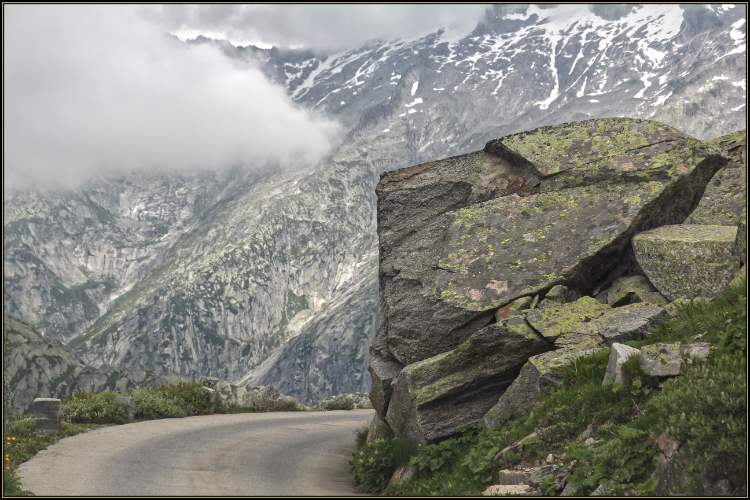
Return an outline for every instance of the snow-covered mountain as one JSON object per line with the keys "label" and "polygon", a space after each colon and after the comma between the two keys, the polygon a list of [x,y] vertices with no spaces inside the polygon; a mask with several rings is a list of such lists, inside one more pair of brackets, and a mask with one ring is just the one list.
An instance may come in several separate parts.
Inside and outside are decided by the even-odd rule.
{"label": "snow-covered mountain", "polygon": [[744,5],[669,5],[495,5],[471,33],[442,31],[411,39],[374,42],[331,55],[308,51],[238,47],[201,38],[190,43],[219,43],[228,55],[259,66],[301,106],[337,118],[348,134],[324,164],[290,172],[274,164],[262,171],[229,170],[191,174],[129,172],[97,178],[75,192],[21,192],[4,201],[4,310],[36,325],[43,334],[68,342],[85,362],[123,367],[138,362],[158,371],[212,376],[253,385],[269,384],[308,403],[336,393],[369,391],[368,347],[374,333],[378,306],[375,186],[382,172],[482,148],[489,139],[541,126],[604,116],[623,116],[658,120],[704,140],[746,127],[746,9]]}

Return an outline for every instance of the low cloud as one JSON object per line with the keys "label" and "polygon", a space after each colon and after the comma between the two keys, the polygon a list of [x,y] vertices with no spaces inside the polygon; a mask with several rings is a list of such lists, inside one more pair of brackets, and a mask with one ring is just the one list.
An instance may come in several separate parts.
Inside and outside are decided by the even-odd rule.
{"label": "low cloud", "polygon": [[255,165],[271,162],[312,164],[328,154],[340,131],[337,124],[297,107],[279,86],[271,84],[259,69],[229,59],[209,44],[187,45],[166,33],[165,27],[144,16],[143,7],[124,5],[5,5],[4,10],[4,162],[6,187],[19,188],[34,185],[73,187],[79,181],[103,169],[120,168],[206,169],[234,165]]}
{"label": "low cloud", "polygon": [[265,47],[307,48],[325,51],[332,51],[355,47],[369,40],[377,38],[384,40],[424,35],[444,28],[468,33],[476,27],[478,21],[487,9],[487,5],[477,5],[377,4],[242,5],[238,4],[208,5],[183,4],[155,6],[142,11],[181,39],[194,38],[201,34],[211,38],[227,40],[236,45],[247,45],[252,44]]}

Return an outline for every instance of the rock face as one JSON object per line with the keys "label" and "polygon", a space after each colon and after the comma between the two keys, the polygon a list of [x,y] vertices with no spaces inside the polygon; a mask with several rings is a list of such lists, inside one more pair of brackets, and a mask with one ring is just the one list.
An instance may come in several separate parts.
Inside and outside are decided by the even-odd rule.
{"label": "rock face", "polygon": [[692,299],[696,297],[715,298],[739,273],[740,264],[735,254],[735,243],[737,236],[737,227],[729,226],[715,226],[682,224],[660,227],[637,235],[633,240],[633,247],[638,263],[660,293],[671,301],[680,298]]}
{"label": "rock face", "polygon": [[[31,412],[34,398],[57,398],[62,399],[80,390],[95,392],[118,389],[122,391],[164,385],[175,385],[182,381],[191,381],[190,377],[178,374],[163,375],[139,365],[134,365],[124,369],[116,369],[110,366],[92,367],[80,360],[73,351],[57,340],[43,337],[29,324],[17,318],[4,314],[3,321],[6,332],[4,346],[4,367],[10,386],[15,389],[12,393],[12,413],[26,413]],[[219,391],[227,401],[234,401],[245,392],[245,388],[235,386],[216,380]]]}
{"label": "rock face", "polygon": [[[449,435],[455,427],[479,420],[496,404],[486,420],[490,422],[506,409],[528,406],[528,395],[555,385],[560,379],[554,367],[566,365],[577,356],[612,343],[640,338],[647,330],[668,318],[658,284],[644,276],[630,246],[632,238],[649,230],[682,223],[698,205],[709,181],[729,160],[716,149],[664,125],[646,120],[611,118],[546,127],[489,141],[484,150],[383,174],[377,188],[380,247],[380,311],[376,336],[370,349],[371,399],[377,412],[400,435],[428,443]],[[520,299],[539,307],[530,311],[511,305]],[[522,337],[529,347],[501,348],[503,342],[519,342]]]}

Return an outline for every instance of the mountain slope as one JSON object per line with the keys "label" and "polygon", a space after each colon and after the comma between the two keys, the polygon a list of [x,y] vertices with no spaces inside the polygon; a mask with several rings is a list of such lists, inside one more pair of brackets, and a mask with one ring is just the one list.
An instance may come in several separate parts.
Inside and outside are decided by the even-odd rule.
{"label": "mountain slope", "polygon": [[367,348],[372,340],[378,307],[375,186],[382,172],[482,148],[489,139],[540,126],[596,117],[623,116],[660,120],[699,138],[711,138],[745,127],[746,67],[744,6],[522,6],[494,5],[471,34],[441,31],[422,38],[373,43],[335,54],[236,47],[202,38],[192,43],[220,43],[228,56],[257,63],[302,106],[336,117],[348,132],[342,143],[322,165],[290,172],[278,165],[251,171],[231,170],[187,175],[130,173],[104,176],[71,193],[17,193],[5,199],[5,310],[38,326],[44,334],[67,342],[88,364],[122,366],[138,363],[157,371],[209,376],[251,384],[270,384],[308,404],[335,393],[368,391]]}

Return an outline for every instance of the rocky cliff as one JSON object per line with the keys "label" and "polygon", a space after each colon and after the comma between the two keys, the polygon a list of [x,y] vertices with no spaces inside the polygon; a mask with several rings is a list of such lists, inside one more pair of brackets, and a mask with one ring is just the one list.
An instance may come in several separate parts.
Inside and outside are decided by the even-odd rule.
{"label": "rocky cliff", "polygon": [[[36,398],[65,398],[78,391],[98,392],[108,390],[122,392],[163,385],[174,385],[180,382],[188,382],[192,378],[179,374],[161,374],[137,364],[120,369],[107,365],[93,367],[81,361],[73,351],[57,340],[43,337],[32,325],[20,319],[4,314],[3,319],[4,341],[4,377],[15,390],[4,390],[4,415],[8,420],[15,414],[27,413],[32,410],[33,402]],[[209,378],[217,392],[228,402],[237,402],[249,391],[244,387],[239,387],[214,378]]]}
{"label": "rocky cliff", "polygon": [[[71,192],[7,192],[4,201],[4,310],[34,325],[45,336],[66,343],[85,363],[123,368],[139,363],[156,372],[215,377],[243,384],[270,385],[309,404],[342,392],[369,391],[368,348],[375,334],[379,304],[376,187],[380,173],[481,149],[488,140],[541,126],[607,116],[657,119],[703,140],[745,128],[745,6],[497,6],[469,34],[442,30],[417,39],[378,41],[333,54],[223,45],[228,56],[256,63],[302,107],[337,118],[347,134],[324,164],[293,170],[277,165],[186,174],[130,172],[106,173]],[[414,207],[415,221],[515,192],[522,199],[540,190],[533,170],[510,165],[497,150],[470,155],[437,185],[424,188],[424,206]],[[490,321],[491,311],[464,310],[445,324],[462,338]],[[442,273],[446,293],[461,276],[446,260]],[[483,288],[487,305],[503,292]],[[435,353],[454,347],[456,339],[433,346]],[[570,182],[577,172],[571,171],[554,182]],[[727,182],[742,183],[733,173]],[[193,43],[217,43],[203,38]]]}
{"label": "rocky cliff", "polygon": [[[736,277],[745,259],[735,248],[743,244],[745,193],[736,193],[736,183],[711,181],[726,178],[745,179],[745,131],[704,143],[659,122],[614,117],[545,127],[488,141],[484,150],[384,173],[377,188],[380,249],[380,309],[376,336],[370,348],[371,399],[379,415],[399,434],[424,443],[450,435],[456,427],[481,420],[489,425],[505,410],[531,411],[524,400],[556,386],[558,369],[579,356],[615,342],[639,339],[646,331],[667,318],[666,304],[679,298],[714,297]],[[692,224],[682,224],[694,213]]]}

